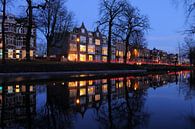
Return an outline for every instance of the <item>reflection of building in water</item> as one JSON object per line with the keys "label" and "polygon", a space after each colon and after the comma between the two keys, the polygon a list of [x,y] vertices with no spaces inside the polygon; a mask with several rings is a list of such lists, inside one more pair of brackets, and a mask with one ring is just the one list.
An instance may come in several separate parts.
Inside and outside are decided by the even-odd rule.
{"label": "reflection of building in water", "polygon": [[13,126],[14,128],[14,122],[24,122],[24,120],[30,115],[28,114],[32,115],[35,114],[36,108],[36,93],[35,86],[31,85],[28,87],[25,85],[2,85],[4,86],[0,86],[0,126],[12,127]]}
{"label": "reflection of building in water", "polygon": [[144,77],[125,77],[125,81],[124,82],[124,77],[118,78],[111,78],[109,84],[108,79],[88,80],[81,80],[65,82],[52,83],[54,84],[48,86],[48,103],[53,104],[58,107],[62,107],[68,109],[68,108],[75,109],[83,115],[87,109],[88,108],[94,108],[98,110],[102,104],[103,104],[107,103],[108,89],[108,87],[111,87],[111,99],[114,100],[118,99],[125,98],[125,86],[127,86],[128,93],[129,92],[130,92],[138,90],[145,90],[151,87],[155,88],[160,87],[168,83],[176,82],[175,81],[175,74],[167,74],[163,75],[151,75]]}

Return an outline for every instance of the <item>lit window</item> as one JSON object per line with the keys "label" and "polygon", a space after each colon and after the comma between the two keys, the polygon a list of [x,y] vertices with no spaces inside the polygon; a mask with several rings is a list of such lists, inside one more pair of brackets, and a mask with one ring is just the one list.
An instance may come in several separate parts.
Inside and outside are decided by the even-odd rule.
{"label": "lit window", "polygon": [[93,85],[93,81],[91,80],[89,80],[89,85]]}
{"label": "lit window", "polygon": [[127,58],[130,59],[131,58],[131,54],[130,50],[127,54]]}
{"label": "lit window", "polygon": [[22,58],[23,60],[26,56],[26,51],[24,50],[22,50]]}
{"label": "lit window", "polygon": [[102,79],[102,83],[107,83],[107,79]]}
{"label": "lit window", "polygon": [[35,91],[33,90],[33,86],[31,84],[30,88],[30,92],[31,92]]}
{"label": "lit window", "polygon": [[80,54],[80,61],[86,61],[86,55],[84,54]]}
{"label": "lit window", "polygon": [[95,95],[95,101],[99,101],[100,99],[100,95]]}
{"label": "lit window", "polygon": [[119,88],[122,88],[123,86],[123,82],[119,82]]}
{"label": "lit window", "polygon": [[102,53],[103,55],[107,55],[108,54],[108,50],[107,47],[103,47],[102,49]]}
{"label": "lit window", "polygon": [[123,57],[123,51],[119,51],[119,56],[122,57]]}
{"label": "lit window", "polygon": [[93,55],[89,55],[89,61],[93,61]]}
{"label": "lit window", "polygon": [[8,58],[13,59],[13,50],[12,49],[8,49]]}
{"label": "lit window", "polygon": [[20,88],[19,85],[16,85],[16,90],[15,88],[16,93],[19,93],[20,92]]}
{"label": "lit window", "polygon": [[2,59],[2,54],[3,56],[2,52],[2,49],[0,49],[0,59]]}
{"label": "lit window", "polygon": [[91,95],[95,94],[95,88],[93,87],[89,87],[88,90],[88,94]]}
{"label": "lit window", "polygon": [[102,89],[103,93],[107,93],[107,84],[103,85],[102,84]]}
{"label": "lit window", "polygon": [[68,60],[71,61],[77,61],[77,54],[69,54],[68,56]]}
{"label": "lit window", "polygon": [[100,45],[100,40],[99,39],[95,39],[95,43],[96,45]]}
{"label": "lit window", "polygon": [[26,92],[26,86],[24,85],[22,85],[22,92]]}
{"label": "lit window", "polygon": [[103,56],[102,59],[103,62],[107,62],[107,56]]}
{"label": "lit window", "polygon": [[8,93],[13,93],[13,86],[8,86]]}
{"label": "lit window", "polygon": [[86,81],[80,81],[80,86],[86,86]]}
{"label": "lit window", "polygon": [[87,89],[83,88],[81,89],[80,90],[80,96],[85,95],[86,95],[86,90]]}
{"label": "lit window", "polygon": [[95,53],[95,46],[93,45],[88,45],[88,53],[96,54]]}
{"label": "lit window", "polygon": [[3,88],[4,87],[0,86],[0,93],[2,93]]}
{"label": "lit window", "polygon": [[33,50],[30,50],[30,57],[33,57],[34,53]]}
{"label": "lit window", "polygon": [[73,82],[69,82],[68,85],[70,87],[77,87],[77,83],[78,85],[77,81]]}
{"label": "lit window", "polygon": [[139,53],[137,49],[134,49],[134,53],[135,57],[138,57],[139,55]]}
{"label": "lit window", "polygon": [[80,51],[82,52],[86,52],[86,46],[84,45],[80,45]]}
{"label": "lit window", "polygon": [[80,36],[80,42],[82,43],[86,43],[86,37],[84,36]]}

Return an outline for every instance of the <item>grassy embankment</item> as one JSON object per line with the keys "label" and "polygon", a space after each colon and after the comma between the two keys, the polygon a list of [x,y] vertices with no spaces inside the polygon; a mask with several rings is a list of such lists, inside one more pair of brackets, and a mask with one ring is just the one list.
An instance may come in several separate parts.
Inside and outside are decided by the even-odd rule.
{"label": "grassy embankment", "polygon": [[42,61],[24,62],[10,61],[5,64],[0,64],[0,73],[9,73],[28,72],[48,72],[75,71],[95,71],[114,70],[138,70],[157,71],[169,71],[184,70],[193,69],[189,67],[175,66],[156,65],[130,65],[126,64],[108,63],[83,63],[65,62],[46,61]]}

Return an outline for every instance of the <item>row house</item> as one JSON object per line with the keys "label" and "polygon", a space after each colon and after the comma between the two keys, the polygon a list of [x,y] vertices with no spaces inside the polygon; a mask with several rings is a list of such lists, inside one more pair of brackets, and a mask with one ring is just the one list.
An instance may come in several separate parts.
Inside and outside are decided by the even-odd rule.
{"label": "row house", "polygon": [[68,42],[69,46],[68,53],[68,60],[71,61],[91,62],[107,62],[108,49],[106,36],[101,34],[98,28],[94,32],[86,30],[84,23],[82,23],[81,27],[77,28],[74,28],[72,32],[71,31],[69,37]]}
{"label": "row house", "polygon": [[[25,18],[16,18],[16,17],[12,15],[8,15],[6,16],[5,25],[5,55],[6,59],[25,59],[26,55],[26,43],[27,25],[27,19]],[[33,24],[32,35],[30,45],[30,54],[31,58],[33,58],[35,54],[36,46],[36,30],[34,25]],[[0,26],[0,59],[2,59],[2,46],[3,48],[2,39],[2,26]],[[2,15],[0,15],[0,24],[2,24]]]}

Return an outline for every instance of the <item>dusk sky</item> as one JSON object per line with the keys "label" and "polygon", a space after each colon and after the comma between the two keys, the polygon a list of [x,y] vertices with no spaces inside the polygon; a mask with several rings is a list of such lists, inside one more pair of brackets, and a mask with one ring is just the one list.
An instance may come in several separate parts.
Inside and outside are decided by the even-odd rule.
{"label": "dusk sky", "polygon": [[[175,3],[174,5],[172,1],[172,0],[132,0],[132,4],[139,8],[141,11],[141,13],[148,16],[150,21],[151,27],[151,28],[146,36],[148,40],[148,47],[150,48],[154,48],[154,47],[165,50],[169,52],[175,52],[177,51],[177,47],[179,42],[182,42],[183,38],[182,32],[186,26],[185,12],[183,8],[184,7],[176,7]],[[96,28],[95,20],[96,22],[99,16],[99,0],[81,0],[69,0],[67,3],[67,8],[75,13],[75,18],[77,22],[77,25],[80,25],[83,21],[85,24],[88,29],[93,30]]]}
{"label": "dusk sky", "polygon": [[[177,8],[175,4],[173,4],[173,0],[132,0],[131,3],[140,9],[142,14],[146,15],[149,17],[151,28],[148,32],[146,36],[146,37],[148,41],[148,47],[151,48],[156,48],[168,51],[169,52],[177,52],[179,42],[182,43],[184,37],[182,33],[186,26],[186,22],[185,11],[183,7],[182,6],[178,7]],[[99,0],[68,0],[67,4],[67,8],[75,14],[75,22],[76,20],[78,27],[83,22],[84,22],[87,28],[91,30],[95,30],[96,26],[95,22],[98,20],[99,16]],[[19,1],[18,5],[22,3],[22,0],[21,3]]]}

